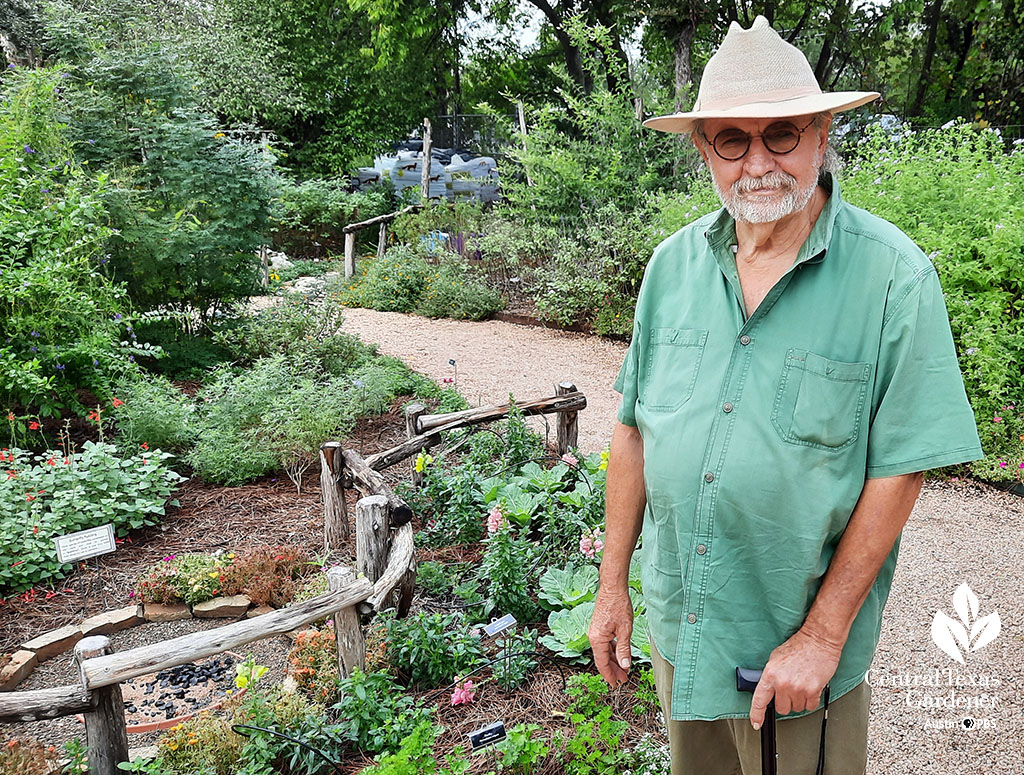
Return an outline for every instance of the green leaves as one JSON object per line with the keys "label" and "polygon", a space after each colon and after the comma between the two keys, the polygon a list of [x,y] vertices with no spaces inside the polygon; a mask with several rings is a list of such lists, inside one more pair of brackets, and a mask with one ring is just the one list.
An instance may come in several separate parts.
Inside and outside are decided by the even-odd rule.
{"label": "green leaves", "polygon": [[554,608],[569,608],[594,599],[597,591],[599,574],[597,567],[588,563],[577,569],[570,561],[563,570],[552,566],[540,577],[540,598]]}
{"label": "green leaves", "polygon": [[587,663],[590,657],[583,657],[584,652],[591,648],[587,632],[594,609],[594,602],[587,602],[573,608],[551,612],[548,618],[548,626],[552,634],[540,637],[540,642],[558,655],[579,663]]}

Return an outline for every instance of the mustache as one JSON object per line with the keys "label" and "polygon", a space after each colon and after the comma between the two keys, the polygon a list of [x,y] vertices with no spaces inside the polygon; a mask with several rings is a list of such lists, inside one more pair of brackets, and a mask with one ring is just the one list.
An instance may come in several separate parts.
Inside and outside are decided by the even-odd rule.
{"label": "mustache", "polygon": [[760,177],[748,177],[742,178],[733,183],[732,188],[735,193],[743,193],[764,188],[773,188],[792,189],[796,187],[797,181],[795,177],[781,171],[771,171]]}

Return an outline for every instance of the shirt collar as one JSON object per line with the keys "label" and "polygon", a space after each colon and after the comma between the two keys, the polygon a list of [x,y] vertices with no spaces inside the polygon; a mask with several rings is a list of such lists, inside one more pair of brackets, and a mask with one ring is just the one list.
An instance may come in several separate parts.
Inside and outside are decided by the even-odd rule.
{"label": "shirt collar", "polygon": [[[825,172],[824,187],[831,192],[809,235],[800,249],[794,265],[805,263],[819,263],[824,260],[832,236],[835,220],[843,204],[838,180],[833,174]],[[711,225],[705,234],[712,249],[718,254],[719,249],[736,242],[735,222],[723,206],[719,211]]]}

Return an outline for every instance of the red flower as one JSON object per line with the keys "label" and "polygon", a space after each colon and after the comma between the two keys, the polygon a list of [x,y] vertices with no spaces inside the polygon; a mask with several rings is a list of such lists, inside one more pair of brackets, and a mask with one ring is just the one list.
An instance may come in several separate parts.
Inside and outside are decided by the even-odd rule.
{"label": "red flower", "polygon": [[35,496],[30,494],[26,495],[26,502],[30,502],[34,500],[35,500]]}
{"label": "red flower", "polygon": [[35,421],[31,421],[29,424],[29,429],[32,430],[37,430],[41,427],[39,423]]}
{"label": "red flower", "polygon": [[13,412],[9,411],[7,415],[7,420],[12,422],[16,420],[16,417],[14,416]]}
{"label": "red flower", "polygon": [[124,405],[126,403],[115,397],[114,397],[112,401],[112,406],[116,408]]}
{"label": "red flower", "polygon": [[17,567],[24,563],[26,561],[22,560],[12,564],[10,567],[12,568]]}
{"label": "red flower", "polygon": [[7,478],[8,480],[17,478],[17,474],[15,471],[11,470],[7,472]]}
{"label": "red flower", "polygon": [[91,410],[87,416],[87,420],[94,422],[99,422],[99,413],[95,410]]}
{"label": "red flower", "polygon": [[148,443],[144,442],[139,446],[144,450],[147,450],[148,452],[149,448]]}
{"label": "red flower", "polygon": [[51,458],[47,460],[47,465],[54,466],[56,465],[55,459],[56,458],[52,456]]}
{"label": "red flower", "polygon": [[38,526],[38,525],[34,526],[33,527],[33,534],[38,534],[39,529]]}

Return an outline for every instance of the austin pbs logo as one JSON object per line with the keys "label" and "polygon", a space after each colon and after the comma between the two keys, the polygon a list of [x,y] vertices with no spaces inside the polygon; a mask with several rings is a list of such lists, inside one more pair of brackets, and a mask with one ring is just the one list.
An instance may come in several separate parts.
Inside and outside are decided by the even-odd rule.
{"label": "austin pbs logo", "polygon": [[953,597],[953,606],[959,620],[950,617],[940,610],[935,613],[931,628],[931,636],[936,645],[952,659],[961,664],[965,664],[965,655],[978,651],[992,641],[999,635],[1001,628],[1000,618],[997,611],[978,617],[979,601],[965,581],[955,591]]}

